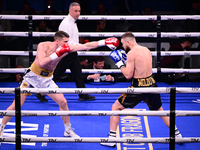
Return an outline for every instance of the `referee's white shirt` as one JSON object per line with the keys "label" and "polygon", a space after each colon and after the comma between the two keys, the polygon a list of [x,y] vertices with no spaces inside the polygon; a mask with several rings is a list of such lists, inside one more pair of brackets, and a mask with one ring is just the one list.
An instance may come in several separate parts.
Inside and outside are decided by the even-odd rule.
{"label": "referee's white shirt", "polygon": [[78,44],[79,42],[79,38],[77,24],[74,22],[76,21],[72,16],[71,17],[69,13],[68,16],[63,19],[59,26],[59,30],[65,31],[65,32],[69,34],[69,42],[67,43],[72,44]]}

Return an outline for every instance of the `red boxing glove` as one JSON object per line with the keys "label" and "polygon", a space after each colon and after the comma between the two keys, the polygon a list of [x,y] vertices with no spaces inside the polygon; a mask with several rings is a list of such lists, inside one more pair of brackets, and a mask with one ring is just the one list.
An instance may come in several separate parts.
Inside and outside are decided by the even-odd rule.
{"label": "red boxing glove", "polygon": [[53,61],[54,60],[63,55],[64,53],[69,52],[70,52],[70,48],[69,45],[67,45],[63,44],[63,45],[58,47],[54,53],[50,55],[50,57]]}
{"label": "red boxing glove", "polygon": [[119,45],[119,40],[117,39],[118,38],[113,37],[103,40],[98,41],[98,45],[101,46],[106,46],[113,50],[115,50]]}

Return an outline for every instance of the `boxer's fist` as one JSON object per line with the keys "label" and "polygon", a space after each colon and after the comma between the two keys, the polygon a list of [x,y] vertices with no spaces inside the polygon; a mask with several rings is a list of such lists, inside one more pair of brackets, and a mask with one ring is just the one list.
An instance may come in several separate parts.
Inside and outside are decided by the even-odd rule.
{"label": "boxer's fist", "polygon": [[63,44],[63,45],[58,47],[54,53],[50,55],[50,57],[53,61],[54,60],[63,55],[64,53],[69,52],[70,52],[70,48],[69,45],[67,45]]}
{"label": "boxer's fist", "polygon": [[127,61],[127,56],[125,51],[121,49],[117,50],[120,52],[122,56],[122,60],[125,65]]}
{"label": "boxer's fist", "polygon": [[122,61],[122,55],[119,51],[115,50],[111,52],[110,55],[111,59],[115,62],[115,64],[120,70],[124,65],[124,63]]}
{"label": "boxer's fist", "polygon": [[101,46],[106,46],[113,50],[115,50],[119,45],[119,40],[117,38],[113,37],[110,38],[98,41],[98,45]]}

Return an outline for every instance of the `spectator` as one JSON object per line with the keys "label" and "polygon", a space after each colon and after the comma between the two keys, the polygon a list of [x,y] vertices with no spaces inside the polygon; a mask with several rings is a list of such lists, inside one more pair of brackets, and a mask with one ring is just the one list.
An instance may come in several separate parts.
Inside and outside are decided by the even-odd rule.
{"label": "spectator", "polygon": [[[183,56],[164,56],[161,60],[161,68],[180,68],[180,62]],[[181,43],[177,43],[173,44],[170,45],[169,51],[184,51],[185,48],[186,50],[192,47],[193,43],[194,43],[193,39],[183,39]],[[165,74],[164,77],[166,82],[170,84],[172,84],[175,77],[175,76],[179,76],[179,77],[183,75],[181,74],[173,74],[169,73],[171,74]]]}
{"label": "spectator", "polygon": [[[84,78],[83,76],[85,82],[98,82],[107,81],[111,82],[118,81],[117,74],[109,75],[111,74],[104,74],[100,73],[102,74],[94,73],[96,74],[84,74]],[[96,56],[94,57],[93,58],[93,63],[85,67],[85,69],[111,69],[111,66],[109,64],[105,63],[105,60],[103,56]]]}
{"label": "spectator", "polygon": [[106,25],[106,21],[104,20],[99,20],[101,21],[96,21],[96,27],[95,32],[104,32],[105,30]]}
{"label": "spectator", "polygon": [[32,15],[36,14],[34,9],[33,9],[28,1],[24,1],[23,6],[18,12],[17,14],[20,15]]}
{"label": "spectator", "polygon": [[[52,0],[47,0],[46,3],[45,7],[46,6],[45,10],[40,14],[42,15],[59,15],[60,13],[54,9],[54,1]],[[47,27],[52,31],[56,32],[58,29],[58,28],[60,21],[54,20],[48,20],[47,22],[46,20]]]}
{"label": "spectator", "polygon": [[46,26],[46,22],[43,20],[42,20],[38,23],[40,24],[36,27],[36,31],[39,32],[50,32],[53,31]]}
{"label": "spectator", "polygon": [[108,11],[110,10],[107,10],[104,3],[100,1],[97,5],[97,10],[95,14],[96,15],[109,15],[112,14]]}

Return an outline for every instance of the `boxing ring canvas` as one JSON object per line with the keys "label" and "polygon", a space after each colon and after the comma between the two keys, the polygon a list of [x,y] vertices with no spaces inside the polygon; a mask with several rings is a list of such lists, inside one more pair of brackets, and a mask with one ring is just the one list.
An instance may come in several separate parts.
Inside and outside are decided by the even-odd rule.
{"label": "boxing ring canvas", "polygon": [[[157,137],[169,137],[169,130],[165,125],[160,117],[154,116],[121,116],[120,119],[118,131],[118,136],[126,138],[127,137],[139,138],[144,137],[154,138]],[[37,143],[22,143],[22,150],[32,150],[36,149],[41,150],[63,149],[78,150],[107,150],[111,149],[122,150],[142,150],[140,149],[149,150],[169,150],[169,144],[165,143],[120,143],[114,148],[102,146],[98,143],[56,143],[54,140],[47,143],[43,142]],[[64,129],[62,120],[60,116],[32,116],[30,117],[22,117],[21,130],[22,137],[63,137]],[[109,116],[105,116],[71,116],[70,118],[72,126],[80,137],[102,137],[106,138],[109,131]],[[112,106],[112,105],[120,94],[90,94],[97,97],[94,101],[78,101],[78,94],[64,94],[67,100],[70,111],[90,111],[96,110],[103,111],[101,110],[110,111]],[[178,116],[176,119],[176,124],[183,137],[200,137],[200,128],[199,116]],[[176,110],[191,110],[200,111],[200,105],[199,101],[200,94],[196,93],[184,93],[180,94],[176,94]],[[49,102],[43,103],[38,100],[33,94],[32,96],[28,96],[24,104],[21,109],[24,110],[59,110],[58,105],[48,97]],[[86,83],[86,88],[126,88],[131,84],[128,82],[120,82],[116,83]],[[172,86],[161,82],[158,82],[158,87],[199,87],[200,83],[196,82],[175,82]],[[5,110],[12,102],[14,98],[14,94],[0,94],[0,110]],[[175,150],[196,150],[200,148],[200,143],[185,143],[183,145],[175,144]],[[15,117],[13,117],[7,125],[5,129],[4,136],[14,136],[15,132]],[[161,94],[161,98],[163,103],[163,108],[168,111],[169,109],[170,94]],[[71,82],[59,82],[57,83],[60,88],[76,88],[75,83]],[[0,150],[14,150],[16,145],[12,143],[1,143]],[[147,105],[143,102],[134,107],[133,111],[148,111]],[[0,87],[4,87],[8,88],[17,87],[19,83],[13,82],[1,82]]]}

